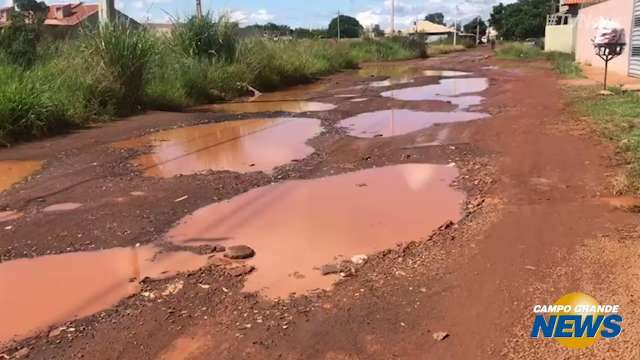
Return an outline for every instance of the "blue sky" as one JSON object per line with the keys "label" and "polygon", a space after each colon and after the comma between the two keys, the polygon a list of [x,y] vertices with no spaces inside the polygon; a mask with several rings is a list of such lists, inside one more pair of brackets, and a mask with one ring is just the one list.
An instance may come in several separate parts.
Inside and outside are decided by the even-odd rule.
{"label": "blue sky", "polygon": [[[364,25],[380,24],[384,28],[389,27],[391,0],[261,0],[201,0],[206,11],[211,11],[217,14],[224,12],[229,14],[243,25],[272,22],[298,27],[326,27],[330,19],[336,15],[339,10],[344,14],[356,17]],[[398,29],[407,27],[412,21],[428,13],[439,11],[445,13],[448,22],[453,22],[457,5],[459,17],[463,21],[467,21],[475,16],[480,15],[486,18],[491,11],[492,6],[500,0],[432,0],[428,1],[396,0],[396,21]],[[187,16],[193,13],[195,0],[116,0],[117,7],[140,21],[166,22],[169,18],[168,14],[175,16]],[[47,0],[46,3],[63,3],[75,0]],[[515,0],[502,1],[508,3]]]}

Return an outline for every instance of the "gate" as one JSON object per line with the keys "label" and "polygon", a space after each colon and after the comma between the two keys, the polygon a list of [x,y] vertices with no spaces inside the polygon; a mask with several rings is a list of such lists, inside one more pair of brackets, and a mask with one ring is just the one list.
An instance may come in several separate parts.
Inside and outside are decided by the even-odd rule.
{"label": "gate", "polygon": [[629,76],[640,77],[640,0],[635,0],[633,13],[631,33],[630,55],[629,68]]}

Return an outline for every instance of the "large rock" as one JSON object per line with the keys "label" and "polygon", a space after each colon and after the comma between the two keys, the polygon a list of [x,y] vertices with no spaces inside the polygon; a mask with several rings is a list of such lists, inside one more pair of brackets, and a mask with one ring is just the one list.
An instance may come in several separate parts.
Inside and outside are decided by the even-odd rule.
{"label": "large rock", "polygon": [[235,246],[227,247],[224,257],[231,259],[247,259],[255,256],[255,251],[251,248],[245,245],[239,245]]}

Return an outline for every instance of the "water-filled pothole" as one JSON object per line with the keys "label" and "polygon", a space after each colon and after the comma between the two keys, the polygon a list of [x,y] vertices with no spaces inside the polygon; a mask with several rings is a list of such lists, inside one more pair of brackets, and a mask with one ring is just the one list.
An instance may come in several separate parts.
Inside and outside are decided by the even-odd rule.
{"label": "water-filled pothole", "polygon": [[268,101],[257,100],[249,102],[227,103],[202,106],[194,108],[191,110],[205,112],[222,112],[234,114],[255,113],[282,112],[296,113],[309,112],[316,112],[333,110],[337,107],[332,104],[318,102],[294,100]]}
{"label": "water-filled pothole", "polygon": [[441,79],[438,84],[406,88],[384,92],[380,95],[404,101],[420,101],[431,100],[448,102],[457,105],[461,110],[476,105],[481,105],[483,98],[480,96],[460,96],[462,95],[481,92],[487,89],[489,85],[488,79],[484,78],[450,78],[446,79]]}
{"label": "water-filled pothole", "polygon": [[192,174],[208,170],[228,170],[242,172],[262,171],[271,172],[274,167],[285,164],[293,160],[303,158],[313,153],[314,149],[306,144],[307,140],[321,133],[321,120],[305,118],[272,118],[231,121],[163,131],[140,138],[117,144],[123,147],[131,147],[153,145],[152,152],[134,159],[133,163],[143,169],[146,175],[153,176],[169,177],[181,174]]}
{"label": "water-filled pothole", "polygon": [[43,209],[44,212],[61,212],[74,210],[79,208],[82,207],[82,204],[69,202],[70,203],[63,203],[55,204],[48,206]]}
{"label": "water-filled pothole", "polygon": [[420,239],[448,220],[458,220],[461,215],[460,207],[465,195],[449,186],[458,173],[456,167],[427,164],[403,164],[317,179],[287,181],[252,190],[229,200],[207,206],[184,218],[167,236],[167,240],[177,244],[195,246],[204,244],[247,245],[256,250],[256,256],[248,262],[258,269],[246,279],[245,290],[260,291],[269,297],[285,297],[292,292],[303,293],[314,289],[330,287],[335,278],[322,276],[318,268],[333,261],[341,255],[347,258],[359,254],[367,254],[388,248],[399,242]]}
{"label": "water-filled pothole", "polygon": [[25,337],[54,324],[90,315],[113,306],[126,297],[139,291],[140,286],[139,281],[146,277],[157,279],[171,277],[177,273],[196,270],[206,265],[207,257],[193,254],[189,252],[176,252],[160,253],[158,248],[151,246],[119,248],[89,252],[70,253],[9,261],[0,264],[0,317],[2,324],[0,331],[0,343]]}
{"label": "water-filled pothole", "polygon": [[342,120],[337,125],[348,129],[350,135],[358,137],[369,138],[381,136],[385,137],[403,135],[408,133],[426,128],[438,123],[448,123],[469,121],[487,117],[488,115],[482,113],[464,112],[460,111],[456,112],[425,112],[402,109],[392,109],[360,114],[356,116]]}
{"label": "water-filled pothole", "polygon": [[446,70],[427,70],[423,71],[423,76],[436,77],[457,77],[471,75],[471,73],[458,71]]}
{"label": "water-filled pothole", "polygon": [[2,160],[0,163],[0,191],[6,190],[14,184],[19,182],[36,171],[40,169],[42,165],[42,161],[22,160]]}

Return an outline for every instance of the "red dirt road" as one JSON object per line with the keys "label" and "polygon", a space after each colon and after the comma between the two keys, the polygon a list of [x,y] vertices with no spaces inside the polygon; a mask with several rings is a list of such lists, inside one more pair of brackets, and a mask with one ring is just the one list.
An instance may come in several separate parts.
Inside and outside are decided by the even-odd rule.
{"label": "red dirt road", "polygon": [[[409,63],[421,68],[466,71],[489,78],[490,88],[482,94],[487,100],[476,110],[491,114],[490,118],[448,125],[446,146],[406,147],[440,137],[442,125],[392,138],[354,139],[333,126],[337,121],[360,113],[396,107],[416,110],[451,111],[449,104],[434,102],[409,103],[378,96],[384,89],[366,89],[362,95],[372,99],[365,104],[340,101],[336,110],[308,115],[322,119],[326,132],[309,142],[317,151],[302,161],[276,169],[275,174],[222,172],[163,179],[142,177],[126,163],[138,152],[109,149],[106,145],[153,127],[163,128],[212,120],[205,114],[173,116],[169,114],[124,121],[81,133],[0,151],[0,159],[47,159],[47,166],[36,178],[0,194],[0,205],[26,212],[13,231],[0,235],[0,255],[3,261],[46,254],[148,243],[160,237],[184,215],[210,203],[235,196],[250,189],[286,179],[307,179],[379,166],[404,163],[456,163],[461,173],[455,186],[467,192],[463,219],[414,241],[373,255],[354,275],[339,282],[333,290],[276,301],[241,292],[243,278],[230,275],[223,267],[210,266],[194,273],[160,281],[142,281],[143,294],[157,293],[180,280],[182,288],[174,294],[153,298],[140,294],[125,299],[115,308],[66,324],[61,333],[44,333],[4,349],[7,356],[26,348],[30,359],[417,359],[576,358],[634,358],[640,338],[631,294],[639,287],[633,255],[640,253],[636,244],[638,216],[612,207],[601,199],[611,196],[612,180],[623,170],[613,148],[574,115],[554,73],[544,63],[516,64],[495,61],[485,49]],[[574,291],[588,292],[602,303],[620,303],[626,319],[621,339],[600,342],[586,350],[565,350],[551,340],[528,339],[533,304],[551,304],[562,295]],[[85,210],[78,218],[46,217],[35,210],[62,201],[84,203]],[[135,190],[145,191],[150,196],[128,200],[123,209],[111,200]],[[349,85],[357,83],[352,73],[343,73],[322,81]],[[434,340],[433,333],[445,331],[449,336],[441,341]],[[483,68],[498,64],[497,71]],[[316,98],[330,97],[323,91]],[[174,202],[186,194],[188,200]],[[228,119],[218,114],[213,120]],[[90,166],[98,161],[105,166]]]}

